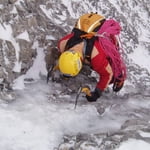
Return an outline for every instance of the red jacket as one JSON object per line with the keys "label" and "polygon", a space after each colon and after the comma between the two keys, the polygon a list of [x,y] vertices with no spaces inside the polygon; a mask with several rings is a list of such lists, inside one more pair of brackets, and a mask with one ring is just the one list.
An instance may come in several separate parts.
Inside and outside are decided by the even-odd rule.
{"label": "red jacket", "polygon": [[[111,80],[113,75],[113,72],[111,67],[102,48],[102,47],[97,40],[96,40],[93,47],[95,46],[95,47],[99,53],[94,57],[92,58],[91,56],[91,63],[92,69],[96,71],[99,75],[100,77],[96,87],[100,89],[102,92],[106,87],[107,89],[107,87]],[[70,34],[66,36],[61,39],[60,40],[58,43],[58,47],[61,53],[62,52],[64,51],[63,47],[60,46],[62,42],[69,40],[73,35],[74,34]]]}
{"label": "red jacket", "polygon": [[93,70],[94,70],[100,75],[99,80],[99,82],[97,84],[97,88],[98,88],[103,91],[106,87],[107,88],[108,85],[112,79],[113,73],[112,69],[101,46],[97,40],[96,39],[94,46],[96,47],[99,52],[99,54],[93,58],[91,59],[91,63]]}

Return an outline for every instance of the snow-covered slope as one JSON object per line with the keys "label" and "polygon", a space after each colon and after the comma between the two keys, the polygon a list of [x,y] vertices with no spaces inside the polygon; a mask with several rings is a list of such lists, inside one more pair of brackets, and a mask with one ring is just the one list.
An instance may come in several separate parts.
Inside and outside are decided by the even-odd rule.
{"label": "snow-covered slope", "polygon": [[[0,10],[1,14],[0,18],[1,22],[0,27],[1,31],[0,36],[0,43],[1,47],[0,56],[1,65],[0,69],[1,71],[0,76],[1,82],[13,84],[11,83],[19,76],[26,73],[31,66],[33,65],[33,61],[37,55],[38,51],[43,51],[45,55],[49,52],[51,48],[57,46],[57,42],[62,36],[71,31],[74,25],[77,18],[84,13],[91,12],[97,12],[102,14],[108,18],[114,18],[120,22],[122,26],[122,32],[121,37],[122,43],[124,50],[124,57],[127,65],[128,73],[128,80],[134,88],[136,87],[141,88],[142,84],[146,89],[143,90],[147,90],[150,84],[150,79],[149,74],[150,70],[149,57],[149,27],[150,23],[149,18],[149,12],[148,1],[142,1],[138,0],[128,1],[107,0],[104,2],[92,0],[92,1],[85,0],[83,1],[80,0],[76,1],[72,0],[68,1],[63,0],[61,1],[49,1],[45,0],[41,1],[39,0],[35,2],[34,0],[30,1],[26,0],[12,0],[8,1],[0,1]],[[41,70],[41,73],[45,74],[45,71]],[[5,81],[2,80],[5,78]]]}

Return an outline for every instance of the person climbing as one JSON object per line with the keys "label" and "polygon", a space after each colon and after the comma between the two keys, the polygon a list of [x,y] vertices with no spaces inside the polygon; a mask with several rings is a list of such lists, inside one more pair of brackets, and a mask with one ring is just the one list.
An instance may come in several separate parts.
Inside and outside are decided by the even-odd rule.
{"label": "person climbing", "polygon": [[87,100],[90,102],[96,101],[102,94],[102,92],[110,85],[108,84],[113,84],[113,91],[116,92],[120,91],[124,84],[126,77],[126,68],[124,63],[120,55],[119,51],[120,47],[119,48],[119,43],[116,37],[120,32],[121,28],[118,22],[112,19],[107,20],[102,16],[96,13],[90,13],[82,15],[77,21],[76,24],[71,33],[60,39],[58,43],[58,47],[60,54],[58,61],[58,66],[57,66],[64,77],[68,78],[77,76],[80,72],[84,64],[88,64],[91,68],[99,74],[99,80],[96,86],[94,91],[87,92],[86,95]]}

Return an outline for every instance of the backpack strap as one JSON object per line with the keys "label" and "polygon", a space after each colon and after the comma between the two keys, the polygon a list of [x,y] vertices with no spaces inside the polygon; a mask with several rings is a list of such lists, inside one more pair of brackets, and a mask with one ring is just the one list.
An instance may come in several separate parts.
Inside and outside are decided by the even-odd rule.
{"label": "backpack strap", "polygon": [[91,55],[95,40],[98,40],[98,37],[94,35],[96,34],[95,33],[98,31],[105,21],[105,19],[103,19],[102,21],[101,19],[101,24],[92,31],[94,32],[89,33],[82,31],[79,29],[75,27],[74,29],[73,27],[72,33],[74,33],[74,34],[67,42],[65,47],[65,51],[69,49],[75,45],[80,43],[83,42],[84,39],[84,44],[86,40],[86,43],[84,57],[86,59],[90,62],[91,62]]}
{"label": "backpack strap", "polygon": [[67,42],[65,47],[65,51],[69,49],[75,45],[81,43],[83,40],[80,36],[84,34],[85,34],[87,33],[76,28],[73,28],[72,33],[74,33],[74,34]]}
{"label": "backpack strap", "polygon": [[87,34],[87,33],[76,28],[75,27],[72,31],[73,34],[74,32],[74,34],[67,42],[65,47],[65,51],[73,47],[73,46],[82,42],[84,42],[84,49],[83,47],[84,51],[84,58],[88,60],[90,63],[91,59],[91,55],[95,40],[98,38],[94,36],[91,38],[90,39],[85,37],[85,38],[81,36],[86,34]]}

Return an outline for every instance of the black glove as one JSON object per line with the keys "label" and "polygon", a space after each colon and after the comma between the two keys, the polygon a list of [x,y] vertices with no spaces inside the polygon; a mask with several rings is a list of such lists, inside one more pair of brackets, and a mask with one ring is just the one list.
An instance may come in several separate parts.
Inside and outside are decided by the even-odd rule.
{"label": "black glove", "polygon": [[95,101],[101,96],[102,92],[100,89],[96,88],[92,93],[91,91],[91,96],[86,95],[87,100],[90,102],[94,102]]}
{"label": "black glove", "polygon": [[115,92],[119,92],[122,88],[124,84],[124,81],[118,80],[116,80],[113,85],[113,91]]}

